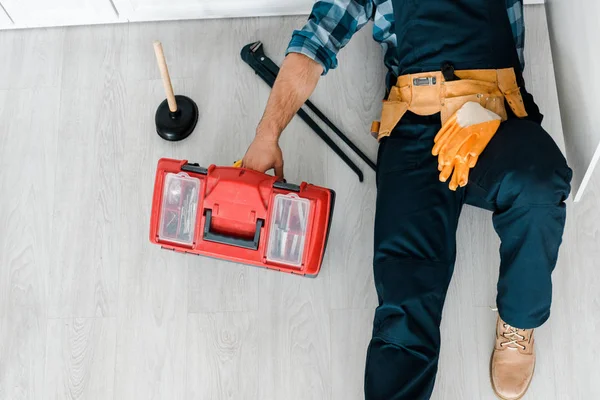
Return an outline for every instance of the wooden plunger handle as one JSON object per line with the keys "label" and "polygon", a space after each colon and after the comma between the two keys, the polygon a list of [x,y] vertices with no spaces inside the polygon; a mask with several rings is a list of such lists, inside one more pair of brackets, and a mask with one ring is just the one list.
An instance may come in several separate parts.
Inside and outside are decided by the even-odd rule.
{"label": "wooden plunger handle", "polygon": [[170,78],[161,42],[159,41],[153,41],[154,49],[158,65],[166,94],[170,112],[177,112],[177,105]]}

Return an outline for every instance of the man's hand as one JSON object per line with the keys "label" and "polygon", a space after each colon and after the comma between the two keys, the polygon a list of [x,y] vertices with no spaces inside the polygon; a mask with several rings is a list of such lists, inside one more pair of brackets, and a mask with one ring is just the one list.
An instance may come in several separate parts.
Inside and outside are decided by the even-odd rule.
{"label": "man's hand", "polygon": [[257,135],[249,147],[242,161],[242,167],[258,171],[263,173],[271,169],[274,169],[275,174],[278,178],[283,179],[283,158],[281,149],[279,146],[277,138],[267,138]]}
{"label": "man's hand", "polygon": [[256,136],[247,151],[242,161],[242,167],[263,172],[273,168],[276,176],[283,179],[283,161],[282,152],[278,144],[279,137],[294,115],[306,101],[315,88],[324,68],[317,62],[302,54],[291,53],[285,58],[270,95],[264,114],[257,128]]}

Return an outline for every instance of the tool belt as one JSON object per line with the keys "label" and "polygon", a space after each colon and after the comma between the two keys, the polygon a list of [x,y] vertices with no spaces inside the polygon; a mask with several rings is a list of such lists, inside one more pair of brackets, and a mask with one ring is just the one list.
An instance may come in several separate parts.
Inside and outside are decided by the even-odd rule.
{"label": "tool belt", "polygon": [[507,112],[505,106],[505,100],[515,115],[520,118],[528,116],[523,101],[513,68],[493,70],[458,70],[453,72],[457,79],[445,80],[443,72],[437,71],[399,76],[395,86],[391,88],[388,98],[383,103],[381,121],[374,121],[371,128],[371,134],[379,140],[389,135],[407,111],[426,117],[440,112],[442,125],[467,102],[476,102],[487,109],[499,115],[504,122],[507,118]]}

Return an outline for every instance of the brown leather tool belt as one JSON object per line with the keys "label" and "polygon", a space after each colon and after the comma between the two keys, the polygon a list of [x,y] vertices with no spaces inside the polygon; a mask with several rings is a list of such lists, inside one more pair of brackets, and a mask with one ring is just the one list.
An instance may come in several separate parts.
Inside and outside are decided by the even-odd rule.
{"label": "brown leather tool belt", "polygon": [[388,98],[383,103],[381,121],[372,122],[371,132],[378,140],[389,135],[407,111],[420,115],[425,116],[441,113],[441,125],[466,103],[471,101],[480,103],[484,107],[497,114],[505,121],[507,117],[505,105],[505,99],[515,115],[520,118],[528,116],[523,101],[513,68],[494,70],[458,70],[454,72],[458,80],[446,81],[442,73],[437,71],[415,74],[404,75],[399,77],[396,84],[390,91]]}

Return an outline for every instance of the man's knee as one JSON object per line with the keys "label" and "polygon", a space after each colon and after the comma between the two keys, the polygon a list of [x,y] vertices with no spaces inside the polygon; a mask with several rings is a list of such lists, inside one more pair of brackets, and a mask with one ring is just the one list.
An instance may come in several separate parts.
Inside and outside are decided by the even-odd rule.
{"label": "man's knee", "polygon": [[551,137],[538,125],[527,121],[526,121],[518,120],[519,129],[510,129],[512,138],[506,142],[515,150],[507,152],[507,167],[500,185],[497,201],[499,206],[556,205],[560,204],[569,196],[572,173],[563,154]]}
{"label": "man's knee", "polygon": [[527,168],[523,168],[507,172],[505,178],[500,187],[500,192],[498,198],[498,205],[525,206],[543,206],[558,205],[564,201],[568,196],[570,192],[570,184],[572,173],[570,169],[565,164],[561,165],[557,164],[553,165],[535,165],[533,160],[532,165]]}
{"label": "man's knee", "polygon": [[390,257],[383,259],[376,257],[374,261],[374,277],[376,289],[379,296],[380,304],[390,306],[388,310],[401,308],[404,313],[422,307],[425,301],[429,304],[430,309],[438,309],[440,314],[452,272],[453,262],[446,263],[420,259],[397,257]]}

